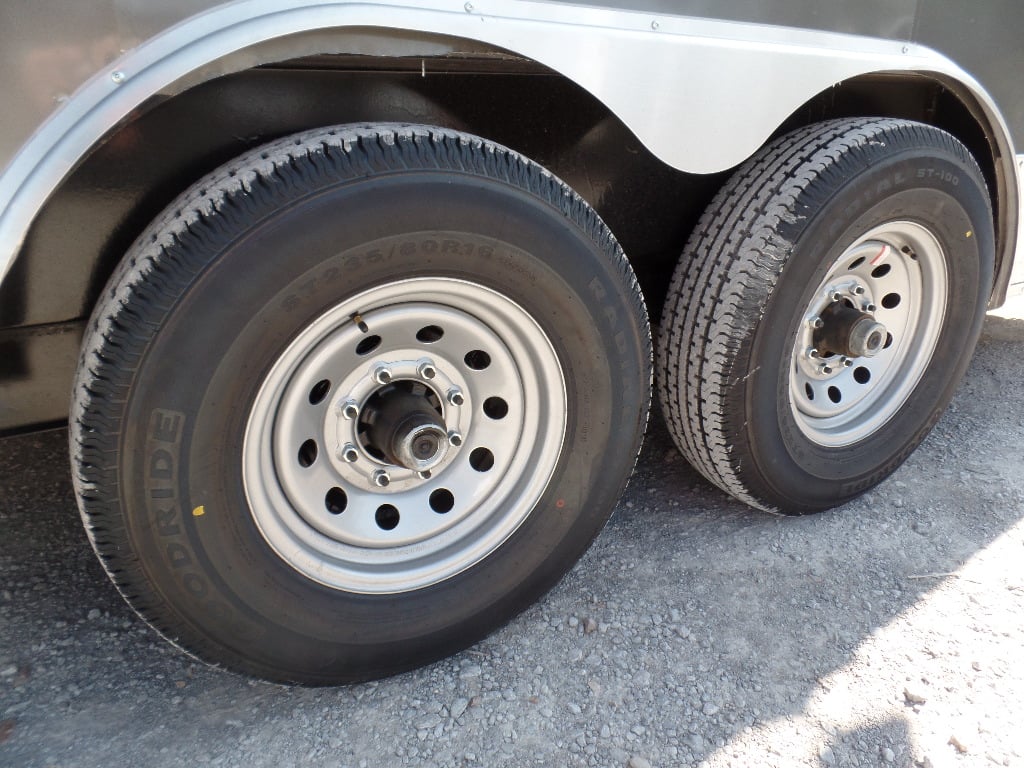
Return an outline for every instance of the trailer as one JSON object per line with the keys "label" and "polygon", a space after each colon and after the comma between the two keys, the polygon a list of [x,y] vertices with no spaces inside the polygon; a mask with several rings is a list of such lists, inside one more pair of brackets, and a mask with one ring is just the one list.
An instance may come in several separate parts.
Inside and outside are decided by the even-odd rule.
{"label": "trailer", "polygon": [[654,398],[682,455],[723,492],[768,513],[808,514],[846,503],[888,477],[927,435],[953,396],[981,330],[985,311],[1024,289],[1018,249],[1024,102],[1016,73],[1024,63],[1016,32],[1024,11],[1008,0],[967,7],[944,0],[767,0],[763,3],[643,0],[300,0],[46,3],[0,5],[0,95],[7,106],[0,137],[0,433],[68,424],[73,483],[87,534],[114,584],[143,619],[191,655],[238,672],[289,683],[334,684],[391,675],[468,647],[541,597],[580,557],[608,519],[635,463]]}

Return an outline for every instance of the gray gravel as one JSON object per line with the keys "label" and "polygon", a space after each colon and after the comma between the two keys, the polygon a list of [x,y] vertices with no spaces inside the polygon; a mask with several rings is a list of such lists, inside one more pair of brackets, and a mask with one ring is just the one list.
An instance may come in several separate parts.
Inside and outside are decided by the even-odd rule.
{"label": "gray gravel", "polygon": [[0,440],[0,765],[9,766],[392,766],[742,766],[1024,766],[1024,657],[1024,386],[1024,320],[990,318],[982,346],[951,410],[908,464],[884,485],[839,511],[806,518],[781,519],[751,511],[706,484],[681,460],[659,425],[653,426],[635,477],[613,520],[585,558],[545,600],[475,648],[425,669],[377,683],[334,689],[285,688],[239,678],[192,662],[158,638],[131,612],[105,578],[81,530],[67,475],[64,431]]}

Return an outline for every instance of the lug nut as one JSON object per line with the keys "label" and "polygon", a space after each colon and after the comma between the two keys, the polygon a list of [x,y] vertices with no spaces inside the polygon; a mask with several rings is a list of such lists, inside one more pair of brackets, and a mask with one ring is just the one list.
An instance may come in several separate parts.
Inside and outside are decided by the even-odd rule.
{"label": "lug nut", "polygon": [[828,364],[824,364],[820,367],[819,372],[823,375],[829,375],[834,371]]}
{"label": "lug nut", "polygon": [[357,450],[353,444],[349,443],[341,447],[338,454],[341,459],[348,463],[353,463],[357,461],[359,455]]}
{"label": "lug nut", "polygon": [[450,404],[454,406],[460,406],[464,404],[465,400],[464,396],[460,390],[456,388],[451,388],[447,394],[447,399]]}
{"label": "lug nut", "polygon": [[421,479],[426,480],[431,478],[432,474],[430,470],[424,470],[417,473]]}
{"label": "lug nut", "polygon": [[866,303],[864,306],[864,311],[872,313],[877,310],[877,306],[872,303]]}
{"label": "lug nut", "polygon": [[819,351],[815,348],[811,348],[807,350],[807,356],[812,359],[815,359],[819,357]]}
{"label": "lug nut", "polygon": [[375,470],[373,473],[371,478],[374,484],[379,487],[385,487],[389,485],[390,481],[388,473],[384,470]]}
{"label": "lug nut", "polygon": [[862,285],[857,285],[851,290],[854,294],[859,296],[865,294],[865,289]]}
{"label": "lug nut", "polygon": [[824,322],[822,318],[816,316],[810,320],[810,324],[812,328],[816,329],[820,329],[824,326]]}
{"label": "lug nut", "polygon": [[463,439],[460,433],[456,431],[450,431],[448,434],[449,441],[452,446],[457,447],[461,446]]}
{"label": "lug nut", "polygon": [[418,375],[422,378],[427,380],[432,379],[436,376],[436,370],[432,364],[428,362],[423,362],[418,368]]}
{"label": "lug nut", "polygon": [[830,297],[832,302],[839,302],[842,298],[842,294],[838,291],[833,291]]}
{"label": "lug nut", "polygon": [[347,420],[354,420],[359,414],[359,410],[358,406],[354,400],[348,400],[343,403],[341,407],[341,413]]}
{"label": "lug nut", "polygon": [[841,361],[844,367],[848,367],[852,366],[853,362],[852,360],[847,357],[843,357]]}
{"label": "lug nut", "polygon": [[392,380],[392,375],[389,369],[384,366],[380,366],[373,372],[374,380],[383,385],[389,384]]}

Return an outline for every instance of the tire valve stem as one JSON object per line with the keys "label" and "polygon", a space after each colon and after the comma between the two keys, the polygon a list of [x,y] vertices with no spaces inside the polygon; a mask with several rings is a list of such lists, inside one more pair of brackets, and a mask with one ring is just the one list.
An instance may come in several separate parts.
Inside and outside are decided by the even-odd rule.
{"label": "tire valve stem", "polygon": [[357,312],[350,316],[353,322],[354,322],[362,333],[368,333],[369,329],[367,324],[364,321],[360,313]]}

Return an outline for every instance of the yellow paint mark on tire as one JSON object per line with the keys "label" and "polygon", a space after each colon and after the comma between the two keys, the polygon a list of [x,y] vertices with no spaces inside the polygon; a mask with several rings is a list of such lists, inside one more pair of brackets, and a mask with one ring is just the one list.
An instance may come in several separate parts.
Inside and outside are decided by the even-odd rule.
{"label": "yellow paint mark on tire", "polygon": [[970,230],[965,233],[965,237],[968,238],[969,238],[973,235],[973,231],[970,231]]}
{"label": "yellow paint mark on tire", "polygon": [[192,513],[194,517],[199,517],[205,515],[205,506],[201,505],[195,508]]}

